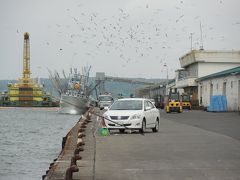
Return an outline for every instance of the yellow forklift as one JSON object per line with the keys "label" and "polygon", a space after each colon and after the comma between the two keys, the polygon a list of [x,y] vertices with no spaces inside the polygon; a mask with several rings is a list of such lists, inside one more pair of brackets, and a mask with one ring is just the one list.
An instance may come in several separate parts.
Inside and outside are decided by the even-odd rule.
{"label": "yellow forklift", "polygon": [[186,109],[191,110],[191,99],[189,94],[183,93],[181,96],[182,105],[183,109]]}
{"label": "yellow forklift", "polygon": [[183,111],[182,104],[180,100],[180,96],[179,93],[176,88],[171,89],[173,88],[171,88],[169,93],[168,98],[166,105],[166,108],[165,109],[167,113],[175,112],[182,113]]}

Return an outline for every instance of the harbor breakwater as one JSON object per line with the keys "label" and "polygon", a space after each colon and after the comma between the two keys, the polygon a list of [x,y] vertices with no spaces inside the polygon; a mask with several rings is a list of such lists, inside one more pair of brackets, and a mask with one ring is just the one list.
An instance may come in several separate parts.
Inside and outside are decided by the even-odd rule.
{"label": "harbor breakwater", "polygon": [[64,138],[63,136],[62,145],[62,150],[58,157],[51,163],[48,170],[46,170],[46,174],[41,176],[43,180],[58,180],[63,179],[61,180],[80,179],[93,179],[94,175],[95,148],[96,144],[95,136],[96,128],[96,121],[91,121],[92,115],[90,110],[83,115],[72,129],[68,133]]}

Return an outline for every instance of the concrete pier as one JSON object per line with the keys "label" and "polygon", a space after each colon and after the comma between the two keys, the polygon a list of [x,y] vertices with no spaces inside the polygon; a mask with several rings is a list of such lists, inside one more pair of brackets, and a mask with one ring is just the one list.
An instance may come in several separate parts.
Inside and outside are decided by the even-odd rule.
{"label": "concrete pier", "polygon": [[[239,121],[240,117],[238,113],[212,113],[201,111],[185,111],[180,115],[177,113],[167,114],[161,110],[160,132],[154,134],[150,130],[143,135],[136,132],[127,131],[121,135],[118,131],[111,131],[111,136],[100,136],[98,129],[98,123],[94,114],[91,119],[92,122],[88,123],[85,132],[86,137],[83,137],[84,144],[84,151],[78,152],[82,159],[77,161],[78,172],[73,173],[72,179],[79,180],[147,180],[157,180],[161,179],[166,180],[184,180],[188,179],[197,180],[223,180],[227,179],[236,180],[240,179],[240,140],[239,142],[240,133],[232,135],[226,131],[238,132],[239,128]],[[79,122],[70,132],[64,149],[51,169],[48,173],[45,179],[52,179],[56,180],[65,179],[66,170],[70,165],[72,157],[77,146],[77,134],[81,124]]]}
{"label": "concrete pier", "polygon": [[78,160],[75,159],[78,170],[77,173],[75,172],[72,173],[72,179],[93,179],[94,175],[94,164],[95,150],[96,142],[94,134],[96,127],[96,116],[90,117],[92,118],[88,118],[88,112],[80,118],[78,123],[74,126],[63,140],[63,149],[56,161],[52,163],[48,172],[44,175],[43,175],[42,179],[47,180],[57,180],[70,179],[66,176],[68,168],[70,168],[74,157],[81,158]]}

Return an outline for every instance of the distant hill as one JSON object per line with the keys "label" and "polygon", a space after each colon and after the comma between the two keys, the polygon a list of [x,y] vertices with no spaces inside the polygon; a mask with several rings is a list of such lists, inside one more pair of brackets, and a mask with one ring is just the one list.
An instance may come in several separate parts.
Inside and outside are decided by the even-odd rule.
{"label": "distant hill", "polygon": [[118,97],[119,94],[121,94],[125,97],[130,97],[131,94],[134,94],[135,89],[137,89],[145,86],[143,85],[137,84],[133,84],[118,82],[107,82],[109,81],[105,82],[105,88],[107,92],[111,92],[114,97]]}
{"label": "distant hill", "polygon": [[[105,90],[108,92],[112,93],[113,96],[116,97],[120,94],[121,94],[125,97],[129,97],[132,94],[134,94],[135,89],[141,88],[145,86],[146,85],[140,84],[133,84],[122,82],[118,82],[106,81],[105,84]],[[41,78],[40,81],[43,85],[44,83],[45,91],[50,93],[51,94],[55,97],[59,97],[58,93],[52,84],[51,80],[46,78]],[[9,84],[7,83],[15,83],[18,81],[16,80],[0,80],[0,92],[7,91],[8,89],[7,85]],[[157,79],[153,79],[135,78],[129,78],[129,79],[146,82],[151,82],[158,83],[163,81],[165,80]],[[90,77],[89,80],[90,84],[95,84],[95,79],[94,77]],[[93,92],[93,96],[95,96],[95,92]]]}
{"label": "distant hill", "polygon": [[18,81],[16,80],[0,80],[0,92],[7,91],[8,89],[8,85],[7,87],[8,83],[15,83]]}

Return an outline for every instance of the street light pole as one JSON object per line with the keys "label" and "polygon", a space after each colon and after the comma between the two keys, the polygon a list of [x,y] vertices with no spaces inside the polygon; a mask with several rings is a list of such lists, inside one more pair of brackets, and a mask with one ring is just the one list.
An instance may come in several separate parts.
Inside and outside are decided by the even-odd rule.
{"label": "street light pole", "polygon": [[167,78],[166,91],[166,95],[168,95],[168,78],[169,80],[168,75],[168,67],[166,63],[164,63],[164,67],[166,67],[167,73]]}

